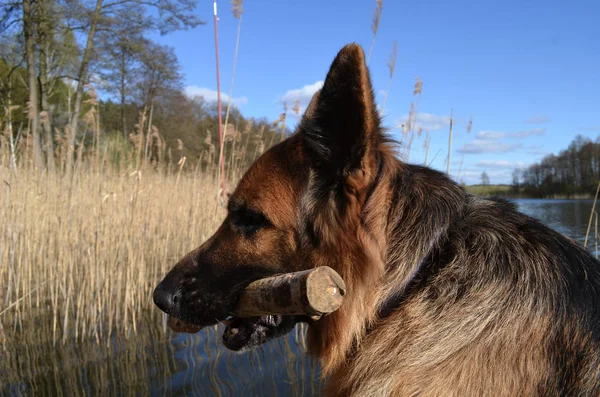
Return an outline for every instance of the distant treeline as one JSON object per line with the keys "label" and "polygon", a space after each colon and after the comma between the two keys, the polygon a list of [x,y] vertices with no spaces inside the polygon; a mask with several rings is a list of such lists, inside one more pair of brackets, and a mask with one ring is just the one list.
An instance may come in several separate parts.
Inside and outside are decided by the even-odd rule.
{"label": "distant treeline", "polygon": [[541,162],[532,165],[522,171],[517,169],[513,175],[513,185],[516,193],[522,196],[549,198],[563,197],[567,198],[588,197],[593,197],[600,179],[600,135],[594,140],[578,135],[567,148],[561,151],[557,155],[551,154],[544,157]]}

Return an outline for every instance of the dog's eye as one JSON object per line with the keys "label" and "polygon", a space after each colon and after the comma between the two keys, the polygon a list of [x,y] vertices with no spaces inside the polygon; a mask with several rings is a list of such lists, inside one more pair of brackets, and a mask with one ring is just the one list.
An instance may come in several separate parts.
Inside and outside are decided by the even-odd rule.
{"label": "dog's eye", "polygon": [[231,213],[231,217],[232,223],[234,227],[239,229],[247,236],[252,234],[262,227],[269,225],[269,222],[266,217],[262,214],[258,212],[253,211],[244,209],[245,210],[236,210]]}

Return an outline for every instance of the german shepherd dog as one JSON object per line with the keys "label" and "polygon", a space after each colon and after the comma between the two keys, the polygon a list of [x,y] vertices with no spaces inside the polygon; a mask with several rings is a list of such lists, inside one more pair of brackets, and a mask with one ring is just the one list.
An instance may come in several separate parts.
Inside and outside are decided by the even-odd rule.
{"label": "german shepherd dog", "polygon": [[[309,352],[319,359],[326,383],[325,393],[330,396],[600,396],[600,264],[582,246],[520,212],[511,202],[498,198],[488,199],[472,196],[441,172],[422,166],[406,164],[396,157],[396,144],[381,125],[362,48],[354,43],[342,48],[331,65],[322,88],[314,95],[293,135],[268,150],[252,164],[228,199],[228,214],[214,235],[179,261],[154,290],[154,303],[172,317],[199,328],[226,321],[223,344],[234,351],[249,349],[290,332],[298,322],[308,322],[307,337]],[[343,277],[348,290],[340,309],[316,321],[300,316],[269,316],[253,318],[229,318],[243,288],[256,279],[281,273],[298,271],[324,265],[332,267]]]}

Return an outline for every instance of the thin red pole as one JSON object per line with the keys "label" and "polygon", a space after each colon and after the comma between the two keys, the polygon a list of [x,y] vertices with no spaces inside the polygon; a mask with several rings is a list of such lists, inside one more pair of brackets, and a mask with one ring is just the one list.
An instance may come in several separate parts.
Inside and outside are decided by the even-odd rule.
{"label": "thin red pole", "polygon": [[213,7],[214,5],[214,27],[215,39],[216,61],[217,88],[218,106],[218,117],[219,139],[220,146],[219,165],[219,172],[221,179],[222,195],[225,196],[226,195],[225,186],[225,178],[223,156],[223,142],[222,119],[221,97],[220,92],[220,76],[219,63],[218,40],[218,28],[217,5],[216,0],[214,0]]}

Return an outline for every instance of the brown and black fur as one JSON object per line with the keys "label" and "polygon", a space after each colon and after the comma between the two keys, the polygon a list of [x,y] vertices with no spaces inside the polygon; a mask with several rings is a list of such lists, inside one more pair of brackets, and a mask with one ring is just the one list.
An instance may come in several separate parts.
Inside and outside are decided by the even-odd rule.
{"label": "brown and black fur", "polygon": [[288,332],[299,321],[307,321],[310,352],[320,358],[329,396],[584,396],[600,395],[600,264],[578,244],[519,212],[508,200],[475,198],[439,171],[404,163],[395,156],[394,145],[381,126],[362,49],[354,43],[343,48],[333,62],[322,89],[315,95],[295,133],[260,157],[249,169],[230,198],[227,217],[213,236],[176,265],[157,289],[154,301],[171,315],[198,325],[210,325],[227,318],[243,288],[254,280],[267,275],[327,265],[340,272],[349,289],[341,309],[315,322],[302,318],[281,317],[257,330],[251,339],[233,347],[236,351],[252,347]]}

